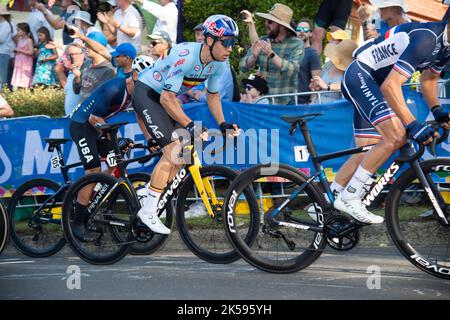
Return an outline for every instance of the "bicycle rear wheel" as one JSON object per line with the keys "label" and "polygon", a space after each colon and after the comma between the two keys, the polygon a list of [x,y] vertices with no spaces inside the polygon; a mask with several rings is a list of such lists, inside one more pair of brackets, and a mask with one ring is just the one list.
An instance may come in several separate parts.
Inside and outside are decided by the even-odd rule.
{"label": "bicycle rear wheel", "polygon": [[52,180],[39,178],[30,180],[18,187],[11,198],[7,208],[10,228],[10,235],[14,245],[19,251],[26,255],[34,258],[51,256],[63,248],[65,244],[65,240],[61,224],[62,203],[64,196],[64,192],[57,193],[62,188],[59,184]]}
{"label": "bicycle rear wheel", "polygon": [[[202,201],[195,192],[196,188],[191,174],[184,180],[177,196],[176,211],[177,226],[181,237],[188,248],[196,255],[200,258],[211,263],[220,263],[222,264],[234,262],[240,258],[239,254],[235,251],[227,238],[224,228],[223,219],[223,198],[227,189],[237,174],[234,170],[221,166],[206,166],[199,169],[202,179],[208,179],[218,200],[219,204],[213,208],[215,216],[210,217]],[[241,225],[244,241],[251,243],[256,236],[259,222],[253,219],[255,215],[249,213],[257,208],[257,200],[252,190],[247,189],[243,191],[242,197],[247,204],[247,214],[241,218]],[[211,204],[211,198],[209,200]]]}
{"label": "bicycle rear wheel", "polygon": [[[397,180],[393,185],[386,201],[386,223],[388,231],[394,243],[400,252],[416,267],[434,276],[450,280],[450,226],[441,224],[437,218],[437,214],[423,187],[419,182],[416,175],[412,169],[407,169]],[[422,170],[434,183],[435,195],[441,209],[449,221],[450,217],[450,159],[439,158],[420,163]]]}
{"label": "bicycle rear wheel", "polygon": [[[264,271],[275,273],[288,273],[295,272],[307,267],[319,257],[326,244],[322,231],[324,220],[322,209],[326,207],[324,197],[313,182],[306,183],[307,178],[295,168],[282,164],[276,169],[268,169],[269,165],[259,165],[246,170],[238,176],[227,191],[224,204],[226,232],[235,248],[246,261],[255,267]],[[243,205],[241,194],[247,188],[253,188],[259,197],[259,206],[257,210],[252,211],[253,219],[260,222],[259,231],[254,243],[248,244],[242,236],[246,233],[241,231],[241,222],[242,216],[238,207]],[[275,219],[286,224],[282,227],[274,224],[270,214],[283,203],[285,205]],[[299,223],[307,224],[311,227],[294,228]],[[304,185],[304,189],[300,193],[300,186]],[[310,229],[315,227],[317,231]]]}
{"label": "bicycle rear wheel", "polygon": [[7,241],[8,239],[8,226],[7,213],[2,201],[0,201],[0,254],[1,254],[6,246]]}
{"label": "bicycle rear wheel", "polygon": [[[149,239],[145,242],[137,242],[133,243],[130,250],[130,254],[135,255],[149,255],[155,252],[163,246],[168,239],[169,235],[156,234],[149,230],[146,233],[146,238]],[[139,190],[141,188],[145,188],[146,184],[150,181],[151,175],[147,173],[134,173],[129,175],[129,179],[132,183],[135,190]],[[171,229],[173,222],[173,209],[172,205],[168,205],[166,210],[162,211],[160,215],[161,221],[165,224],[167,228]],[[143,204],[143,200],[138,193],[138,197],[141,207]]]}
{"label": "bicycle rear wheel", "polygon": [[[128,252],[130,245],[134,240],[131,229],[134,217],[134,213],[138,206],[135,199],[130,192],[127,186],[115,178],[106,174],[98,173],[84,176],[72,185],[67,194],[64,200],[63,209],[63,226],[66,239],[74,252],[85,261],[92,264],[112,264],[122,259]],[[86,227],[92,235],[95,235],[95,240],[91,242],[82,242],[73,235],[72,228],[72,220],[75,210],[75,205],[78,194],[81,190],[90,185],[95,186],[93,191],[87,208],[92,210],[92,216],[86,218]]]}

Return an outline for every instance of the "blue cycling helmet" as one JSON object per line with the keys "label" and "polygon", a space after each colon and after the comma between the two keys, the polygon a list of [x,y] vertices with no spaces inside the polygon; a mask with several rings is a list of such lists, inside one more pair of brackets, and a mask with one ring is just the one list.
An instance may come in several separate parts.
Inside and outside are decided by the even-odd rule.
{"label": "blue cycling helmet", "polygon": [[237,25],[235,21],[229,17],[225,15],[213,15],[208,17],[203,24],[204,29],[203,33],[205,36],[210,35],[214,37],[221,37],[230,36],[237,37],[239,34],[239,30]]}

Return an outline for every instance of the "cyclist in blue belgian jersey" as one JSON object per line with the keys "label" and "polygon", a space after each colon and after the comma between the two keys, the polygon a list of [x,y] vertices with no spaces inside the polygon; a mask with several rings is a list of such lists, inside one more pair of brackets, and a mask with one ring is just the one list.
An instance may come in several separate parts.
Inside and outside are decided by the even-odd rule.
{"label": "cyclist in blue belgian jersey", "polygon": [[438,22],[434,23],[409,23],[400,25],[391,29],[384,35],[366,43],[354,52],[355,59],[346,70],[342,83],[343,95],[355,106],[354,119],[354,129],[356,144],[360,146],[372,143],[377,143],[375,147],[366,154],[357,155],[349,159],[339,171],[331,187],[337,196],[334,205],[338,210],[348,213],[357,220],[366,223],[382,223],[384,219],[369,212],[361,200],[368,185],[373,183],[373,175],[382,164],[397,150],[406,143],[407,137],[421,144],[429,144],[434,136],[438,135],[431,126],[419,123],[407,106],[402,91],[402,86],[416,70],[422,71],[420,80],[423,95],[436,120],[443,122],[449,122],[449,113],[442,111],[437,94],[437,82],[440,77],[440,73],[450,57],[449,31],[447,22]]}
{"label": "cyclist in blue belgian jersey", "polygon": [[181,149],[181,144],[175,130],[176,126],[186,128],[192,137],[202,132],[202,128],[195,126],[193,121],[185,114],[176,96],[185,92],[200,83],[205,82],[207,90],[207,103],[212,114],[223,132],[230,128],[235,136],[240,133],[237,125],[225,123],[219,92],[219,82],[225,66],[225,62],[229,57],[235,44],[239,31],[236,23],[229,17],[222,15],[212,15],[203,23],[205,39],[203,43],[182,43],[173,47],[156,61],[154,67],[145,71],[139,76],[133,96],[133,107],[152,137],[163,149],[163,155],[153,171],[149,189],[149,194],[143,207],[138,213],[138,217],[154,232],[164,234],[170,233],[169,229],[161,222],[155,213],[158,201],[164,187],[175,175],[181,163],[181,159],[175,159]]}
{"label": "cyclist in blue belgian jersey", "polygon": [[[99,155],[104,158],[109,154],[114,152],[114,147],[109,139],[105,138],[98,140],[100,133],[95,127],[96,123],[103,124],[108,119],[129,107],[131,102],[131,97],[139,73],[145,69],[151,67],[153,61],[150,57],[140,56],[133,60],[132,69],[132,76],[128,78],[114,78],[106,82],[99,87],[84,101],[76,107],[70,116],[70,134],[77,147],[80,158],[84,169],[87,174],[101,171],[101,165]],[[86,209],[92,189],[85,188],[79,194],[76,205],[73,229],[74,234],[80,241],[89,241],[89,234],[87,234],[84,224],[84,218]]]}

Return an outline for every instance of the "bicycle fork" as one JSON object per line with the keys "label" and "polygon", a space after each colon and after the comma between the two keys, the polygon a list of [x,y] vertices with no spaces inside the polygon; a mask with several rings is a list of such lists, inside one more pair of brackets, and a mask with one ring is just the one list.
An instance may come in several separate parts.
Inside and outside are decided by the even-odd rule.
{"label": "bicycle fork", "polygon": [[[425,191],[428,198],[431,202],[433,206],[435,213],[437,213],[439,221],[444,225],[449,225],[448,220],[441,208],[440,203],[445,204],[445,202],[436,186],[432,180],[429,176],[424,174],[423,170],[421,168],[418,159],[410,163],[411,167],[416,174],[419,181],[423,186]],[[438,200],[436,197],[437,194]]]}

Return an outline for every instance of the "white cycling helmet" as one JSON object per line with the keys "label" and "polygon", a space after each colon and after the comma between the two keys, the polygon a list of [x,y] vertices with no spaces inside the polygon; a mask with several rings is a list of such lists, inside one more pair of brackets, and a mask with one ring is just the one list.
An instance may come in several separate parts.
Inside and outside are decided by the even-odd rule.
{"label": "white cycling helmet", "polygon": [[147,68],[152,68],[155,62],[153,58],[149,56],[143,55],[142,55],[135,58],[132,63],[132,69],[137,71],[139,73],[138,74]]}

